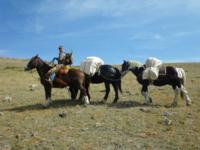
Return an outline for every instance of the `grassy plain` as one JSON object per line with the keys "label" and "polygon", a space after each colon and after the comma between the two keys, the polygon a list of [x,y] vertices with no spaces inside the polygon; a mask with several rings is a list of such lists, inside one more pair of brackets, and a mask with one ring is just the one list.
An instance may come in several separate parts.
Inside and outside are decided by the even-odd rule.
{"label": "grassy plain", "polygon": [[[142,106],[143,98],[140,93],[141,86],[137,82],[131,73],[124,77],[122,83],[123,92],[117,104],[111,104],[114,97],[114,92],[112,91],[106,104],[99,103],[103,97],[104,84],[91,86],[92,104],[86,107],[84,107],[71,100],[67,89],[53,89],[53,104],[47,109],[43,109],[42,104],[44,101],[44,94],[43,87],[40,85],[36,71],[30,73],[24,72],[23,68],[27,62],[26,60],[6,59],[1,58],[0,61],[0,149],[5,150],[25,150],[29,149],[42,150],[52,150],[56,149],[61,150],[115,150],[189,150],[200,150],[200,63],[171,64],[172,65],[185,68],[187,75],[187,88],[193,104],[189,107],[185,106],[185,102],[179,99],[177,108],[168,107],[172,101],[174,94],[170,86],[160,87],[151,87],[150,92],[153,99],[153,105],[146,107]],[[165,125],[163,112],[165,115],[167,111],[168,119],[172,121],[172,125]],[[33,84],[39,84],[35,91],[30,91],[29,86]],[[13,98],[10,102],[4,100],[7,95]],[[64,117],[59,117],[60,112],[67,115]],[[141,111],[142,108],[147,111]]]}

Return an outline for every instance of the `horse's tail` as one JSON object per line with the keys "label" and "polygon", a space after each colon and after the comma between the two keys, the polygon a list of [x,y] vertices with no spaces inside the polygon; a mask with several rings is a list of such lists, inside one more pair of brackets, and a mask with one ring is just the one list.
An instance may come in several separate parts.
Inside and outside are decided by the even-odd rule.
{"label": "horse's tail", "polygon": [[186,83],[186,74],[184,70],[185,69],[180,68],[182,69],[180,70],[182,74],[183,83],[181,84],[185,85]]}
{"label": "horse's tail", "polygon": [[[182,83],[181,83],[183,87],[186,83],[186,74],[183,68],[179,68],[180,73],[181,71],[182,79]],[[180,95],[183,100],[184,98],[184,93],[182,89],[182,86],[181,89]]]}
{"label": "horse's tail", "polygon": [[181,99],[184,99],[184,94],[182,90],[180,92]]}
{"label": "horse's tail", "polygon": [[118,87],[120,92],[123,93],[121,86],[121,80],[119,80],[118,83]]}
{"label": "horse's tail", "polygon": [[117,79],[118,77],[117,85],[118,83],[118,88],[121,93],[123,93],[121,85],[121,80],[122,76],[121,72],[117,69],[118,70]]}

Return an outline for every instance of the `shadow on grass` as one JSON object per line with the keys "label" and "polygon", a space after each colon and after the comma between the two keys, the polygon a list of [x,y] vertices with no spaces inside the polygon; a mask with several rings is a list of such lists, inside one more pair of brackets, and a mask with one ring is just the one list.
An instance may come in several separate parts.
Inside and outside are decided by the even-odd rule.
{"label": "shadow on grass", "polygon": [[22,106],[11,108],[5,109],[1,109],[0,111],[11,111],[20,112],[29,111],[36,110],[47,109],[56,108],[69,107],[79,105],[81,105],[81,101],[68,99],[69,100],[64,99],[66,100],[60,99],[62,100],[53,100],[49,107],[47,108],[46,108],[41,104],[37,104]]}
{"label": "shadow on grass", "polygon": [[123,108],[121,109],[125,108],[138,107],[144,106],[144,105],[136,101],[131,101],[133,100],[129,101],[131,100],[127,101],[119,102],[116,103],[108,104],[108,107]]}
{"label": "shadow on grass", "polygon": [[[69,107],[73,107],[78,105],[83,106],[84,106],[81,101],[77,100],[72,100],[70,99],[66,100],[60,99],[62,100],[56,100],[52,101],[52,102],[48,108],[46,108],[41,104],[37,104],[21,106],[12,108],[4,109],[0,109],[0,111],[12,111],[19,112],[30,111],[39,110],[56,108]],[[91,101],[90,105],[98,106],[100,105],[104,105],[108,107],[118,108],[121,109],[135,107],[151,107],[153,106],[146,106],[141,103],[140,103],[136,101],[126,101],[114,103],[108,104],[110,103],[107,103],[105,104],[100,101]],[[159,106],[161,105],[157,105],[153,107],[161,107]]]}
{"label": "shadow on grass", "polygon": [[99,105],[104,105],[106,104],[101,101],[90,101],[90,105],[98,106]]}

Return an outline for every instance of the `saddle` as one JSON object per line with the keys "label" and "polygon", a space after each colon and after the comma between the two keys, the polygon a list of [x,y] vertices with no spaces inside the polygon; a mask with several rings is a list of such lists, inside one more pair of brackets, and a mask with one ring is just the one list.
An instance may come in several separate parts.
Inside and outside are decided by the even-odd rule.
{"label": "saddle", "polygon": [[160,76],[166,75],[166,66],[162,66],[160,67],[159,68],[159,75],[162,75]]}
{"label": "saddle", "polygon": [[62,67],[58,70],[56,74],[62,75],[66,75],[68,72],[70,68],[69,66],[64,66]]}

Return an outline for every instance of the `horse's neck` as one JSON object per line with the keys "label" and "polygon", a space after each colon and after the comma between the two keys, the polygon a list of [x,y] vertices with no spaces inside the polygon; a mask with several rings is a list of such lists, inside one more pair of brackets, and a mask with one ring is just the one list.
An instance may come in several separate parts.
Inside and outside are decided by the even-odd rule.
{"label": "horse's neck", "polygon": [[138,76],[141,72],[139,68],[137,67],[133,67],[135,68],[131,68],[130,71],[136,76]]}
{"label": "horse's neck", "polygon": [[51,68],[49,65],[42,61],[37,67],[38,68],[36,68],[38,73],[41,79],[42,78],[45,76],[45,75]]}

